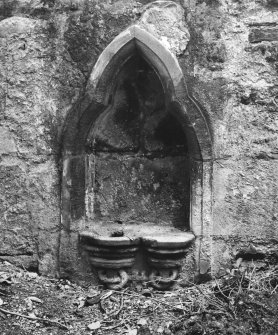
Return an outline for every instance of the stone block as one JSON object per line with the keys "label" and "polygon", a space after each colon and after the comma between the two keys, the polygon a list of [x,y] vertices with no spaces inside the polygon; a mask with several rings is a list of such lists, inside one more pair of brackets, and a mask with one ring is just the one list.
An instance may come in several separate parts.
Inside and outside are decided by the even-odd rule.
{"label": "stone block", "polygon": [[71,215],[74,220],[78,220],[83,216],[84,218],[85,212],[85,157],[80,155],[79,157],[75,157],[70,160],[71,179],[68,181],[71,186],[69,187],[70,193],[70,203]]}
{"label": "stone block", "polygon": [[161,225],[165,223],[183,227],[188,226],[189,204],[189,160],[185,157],[174,157],[154,158],[150,159],[146,158],[133,156],[107,155],[103,155],[95,159],[95,171],[91,171],[94,175],[91,179],[96,181],[93,187],[94,197],[94,218],[97,220],[109,220],[113,221],[118,220],[125,222],[134,221],[152,222]]}
{"label": "stone block", "polygon": [[150,32],[161,41],[161,42],[167,49],[171,50],[174,54],[179,55],[183,54],[185,51],[190,38],[190,34],[186,23],[184,19],[185,14],[183,8],[178,4],[171,1],[155,1],[147,6],[140,20],[139,24],[145,29]]}
{"label": "stone block", "polygon": [[261,237],[253,237],[250,240],[249,236],[213,236],[211,243],[211,260],[212,274],[217,276],[226,274],[227,269],[231,269],[235,266],[237,259],[242,258],[242,265],[251,268],[255,266],[259,268],[260,266],[267,267],[271,264],[277,264],[277,248],[278,244],[277,239],[272,239]]}
{"label": "stone block", "polygon": [[4,128],[5,127],[0,127],[0,155],[3,154],[7,155],[10,154],[15,153],[17,150],[14,138],[10,131]]}
{"label": "stone block", "polygon": [[12,256],[23,255],[32,256],[35,252],[35,246],[34,241],[30,235],[29,227],[25,228],[20,226],[20,222],[18,222],[18,227],[8,229],[7,226],[0,235],[0,255],[7,256]]}
{"label": "stone block", "polygon": [[33,29],[35,25],[36,21],[32,19],[23,17],[10,17],[0,21],[0,37],[9,37],[10,35],[19,34],[25,34],[30,33]]}
{"label": "stone block", "polygon": [[56,276],[58,272],[58,263],[59,233],[58,231],[50,232],[43,230],[38,230],[36,237],[37,244],[38,260],[38,269],[41,274],[51,276]]}
{"label": "stone block", "polygon": [[214,183],[213,192],[214,203],[213,210],[213,225],[212,234],[215,236],[247,236],[251,240],[255,237],[278,237],[277,220],[278,211],[277,190],[277,178],[278,164],[277,160],[254,160],[245,158],[241,160],[228,160],[216,162],[214,166],[213,185]]}
{"label": "stone block", "polygon": [[252,28],[249,35],[249,42],[252,43],[258,43],[264,41],[278,41],[278,28]]}

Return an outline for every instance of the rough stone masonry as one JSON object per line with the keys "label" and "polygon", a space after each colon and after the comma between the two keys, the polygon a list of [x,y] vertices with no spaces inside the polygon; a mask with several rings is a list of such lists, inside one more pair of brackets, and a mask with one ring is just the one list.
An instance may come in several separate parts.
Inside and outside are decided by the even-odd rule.
{"label": "rough stone masonry", "polygon": [[[132,25],[137,24],[151,34],[176,57],[187,85],[189,96],[196,101],[205,115],[212,139],[212,169],[201,191],[208,194],[202,198],[212,200],[202,213],[204,223],[201,230],[196,233],[196,245],[191,257],[184,266],[193,275],[209,272],[214,275],[223,273],[239,255],[257,252],[268,257],[277,257],[278,249],[278,137],[278,2],[274,0],[175,0],[167,10],[163,9],[163,1],[59,0],[2,0],[0,4],[0,217],[0,258],[49,275],[64,273],[70,276],[77,276],[83,270],[74,264],[78,258],[78,240],[69,241],[65,264],[69,269],[61,267],[61,244],[64,228],[61,213],[63,197],[61,192],[63,166],[62,159],[65,138],[64,133],[69,115],[82,104],[91,73],[100,55],[114,38]],[[72,229],[73,235],[78,231],[78,222]]]}

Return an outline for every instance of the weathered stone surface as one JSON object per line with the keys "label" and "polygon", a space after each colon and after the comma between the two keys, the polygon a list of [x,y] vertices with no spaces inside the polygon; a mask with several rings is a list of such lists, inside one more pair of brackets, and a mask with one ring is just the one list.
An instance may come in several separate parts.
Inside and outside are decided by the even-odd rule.
{"label": "weathered stone surface", "polygon": [[[238,161],[234,161],[230,159],[221,161],[215,164],[214,177],[214,198],[215,202],[214,206],[213,235],[222,236],[234,236],[243,237],[248,236],[251,238],[255,237],[266,238],[272,237],[277,239],[278,233],[277,224],[276,226],[278,205],[277,198],[277,178],[278,164],[277,160],[272,160],[258,159],[255,161],[251,159],[245,159]],[[226,208],[225,212],[221,209]]]}
{"label": "weathered stone surface", "polygon": [[252,28],[249,35],[249,39],[250,43],[257,43],[263,41],[278,41],[278,28],[267,28],[269,29],[264,28],[258,29],[260,28]]}
{"label": "weathered stone surface", "polygon": [[[82,98],[90,73],[100,54],[115,37],[133,23],[150,33],[177,57],[188,87],[190,102],[195,101],[205,118],[213,141],[213,176],[210,175],[210,161],[203,164],[194,162],[194,177],[190,185],[197,185],[192,198],[193,217],[202,217],[202,224],[194,228],[197,236],[189,257],[184,263],[182,278],[192,277],[192,268],[209,270],[210,261],[214,274],[229,265],[240,248],[247,248],[250,242],[255,242],[257,247],[267,248],[272,238],[277,236],[277,181],[278,85],[277,6],[275,1],[160,1],[123,1],[77,0],[72,1],[8,0],[0,2],[0,227],[0,257],[22,263],[26,266],[39,267],[41,272],[54,274],[58,266],[59,245],[61,274],[72,275],[86,274],[87,268],[82,262],[78,247],[78,231],[85,228],[85,186],[77,178],[85,173],[86,155],[71,158],[70,168],[74,170],[75,179],[66,181],[80,191],[69,195],[74,201],[75,207],[69,209],[74,221],[61,222],[61,154],[63,146],[63,132],[67,118],[74,106],[82,105]],[[151,133],[156,127],[148,117],[145,130],[149,135],[144,137],[149,151],[162,147],[161,141],[155,144]],[[109,200],[108,212],[116,206],[105,177],[102,186]],[[182,177],[178,175],[171,180],[173,186],[169,193],[184,189],[177,186]],[[202,192],[206,201],[212,192],[214,201],[211,207],[200,201]],[[100,138],[111,141],[111,134],[101,132]],[[104,211],[105,202],[99,194],[99,207]],[[156,182],[146,176],[151,188],[155,188]],[[168,199],[166,209],[171,201],[168,190],[163,198]],[[118,161],[116,169],[120,176],[122,162]],[[149,203],[145,200],[146,206],[155,208],[155,200]],[[103,175],[111,173],[111,169],[100,169]],[[202,169],[206,172],[204,180],[199,179]],[[140,170],[140,162],[136,161],[136,175]],[[130,192],[135,193],[135,184],[131,183]],[[61,226],[66,227],[59,240]],[[106,160],[99,159],[99,168]],[[169,211],[160,215],[167,218]],[[173,161],[169,159],[167,166],[171,165]],[[144,160],[143,171],[147,167]],[[130,169],[123,172],[129,175]],[[188,92],[181,92],[185,97]]]}
{"label": "weathered stone surface", "polygon": [[[259,254],[264,255],[260,265],[256,263],[256,256],[252,255],[251,258],[249,254],[245,255],[250,258],[249,266],[253,264],[265,267],[269,264],[277,264],[277,248],[278,244],[276,239],[271,239],[267,240],[263,238],[257,237],[251,239],[245,236],[241,238],[236,236],[228,236],[220,238],[217,236],[213,238],[212,245],[212,252],[213,258],[211,263],[212,267],[213,273],[218,273],[219,275],[227,273],[226,270],[231,268],[236,262],[237,257],[242,256],[244,257],[243,252],[244,252],[251,248],[255,248]],[[215,256],[221,252],[222,257],[217,257]]]}
{"label": "weathered stone surface", "polygon": [[[112,221],[119,220],[123,222],[133,221],[136,222],[152,222],[162,226],[172,224],[175,226],[186,227],[186,223],[188,216],[188,210],[189,184],[188,175],[189,163],[187,157],[175,157],[155,158],[151,159],[133,156],[107,155],[103,154],[95,159],[94,165],[95,169],[92,173],[97,174],[97,184],[94,188],[94,220],[99,221]],[[93,176],[94,181],[96,177]]]}
{"label": "weathered stone surface", "polygon": [[15,142],[12,135],[9,131],[2,127],[0,127],[0,154],[3,154],[8,155],[13,153],[17,151],[16,149]]}
{"label": "weathered stone surface", "polygon": [[145,153],[156,152],[173,155],[178,153],[183,154],[187,153],[186,137],[180,124],[173,114],[173,108],[166,108],[166,100],[169,98],[164,93],[163,87],[159,78],[155,72],[142,57],[135,56],[130,58],[118,75],[117,82],[117,89],[114,94],[113,103],[96,121],[88,137],[88,143],[91,149],[95,151],[106,151],[136,152],[140,151]]}
{"label": "weathered stone surface", "polygon": [[[39,269],[44,262],[43,272],[55,273],[57,262],[57,250],[51,246],[54,240],[57,246],[58,229],[60,220],[59,207],[59,178],[56,153],[58,149],[57,144],[57,138],[59,131],[59,123],[58,119],[62,120],[62,115],[55,115],[57,108],[66,103],[66,99],[60,104],[57,99],[60,79],[50,71],[59,72],[58,68],[52,65],[49,57],[52,52],[52,45],[45,43],[48,38],[46,28],[47,24],[39,19],[33,19],[21,17],[11,17],[0,21],[1,37],[0,59],[5,91],[1,125],[1,185],[3,189],[1,193],[1,212],[3,219],[1,223],[1,233],[0,254],[7,256],[18,254],[27,261],[28,255],[33,267],[35,258]],[[51,255],[48,265],[46,259],[47,254]],[[51,239],[47,238],[48,232],[52,232]],[[47,239],[50,244],[46,244]]]}
{"label": "weathered stone surface", "polygon": [[176,3],[172,1],[155,1],[146,6],[139,21],[139,25],[141,26],[153,35],[159,39],[161,43],[178,56],[184,53],[186,49],[190,36],[189,30],[184,18],[184,11],[182,7]]}

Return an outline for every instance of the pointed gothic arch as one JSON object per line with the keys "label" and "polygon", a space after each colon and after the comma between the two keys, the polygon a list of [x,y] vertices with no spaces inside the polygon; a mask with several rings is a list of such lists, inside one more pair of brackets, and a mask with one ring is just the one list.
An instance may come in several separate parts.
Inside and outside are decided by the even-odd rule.
{"label": "pointed gothic arch", "polygon": [[212,144],[211,133],[209,127],[209,121],[204,112],[195,99],[189,94],[185,81],[184,76],[177,59],[167,48],[163,46],[159,40],[145,30],[136,25],[129,28],[117,36],[103,51],[97,61],[90,76],[86,89],[85,95],[81,103],[72,110],[67,120],[64,135],[64,149],[72,154],[76,154],[83,150],[79,147],[75,149],[74,146],[81,141],[82,134],[76,133],[81,130],[85,135],[83,123],[88,124],[88,119],[95,119],[92,114],[99,115],[100,111],[106,108],[111,100],[114,79],[126,61],[135,53],[140,53],[155,70],[162,82],[165,91],[167,91],[171,101],[180,111],[178,115],[187,125],[192,149],[191,151],[192,155],[199,159],[206,160],[212,158]]}
{"label": "pointed gothic arch", "polygon": [[[111,104],[115,80],[119,72],[126,62],[135,54],[139,54],[153,68],[161,82],[164,91],[167,96],[168,102],[180,123],[186,134],[191,162],[191,200],[190,227],[196,236],[202,236],[209,223],[211,201],[210,188],[210,181],[212,170],[211,160],[212,156],[212,140],[207,116],[196,100],[189,94],[182,70],[177,59],[157,38],[135,24],[117,36],[103,51],[95,65],[89,79],[83,99],[70,112],[65,125],[63,139],[63,147],[62,208],[62,230],[68,234],[72,231],[76,231],[85,225],[86,217],[86,182],[86,168],[87,164],[86,141],[91,128],[98,118]],[[67,242],[61,242],[61,263],[68,258],[66,248]]]}

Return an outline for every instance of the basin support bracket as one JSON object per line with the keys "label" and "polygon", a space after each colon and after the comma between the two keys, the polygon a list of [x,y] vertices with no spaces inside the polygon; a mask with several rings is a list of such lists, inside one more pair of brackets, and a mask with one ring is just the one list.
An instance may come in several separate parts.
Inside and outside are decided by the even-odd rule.
{"label": "basin support bracket", "polygon": [[107,288],[115,290],[119,290],[123,288],[127,283],[129,279],[129,277],[127,273],[124,269],[110,269],[108,270],[100,269],[96,272],[98,273],[98,277],[101,283],[105,284]]}

